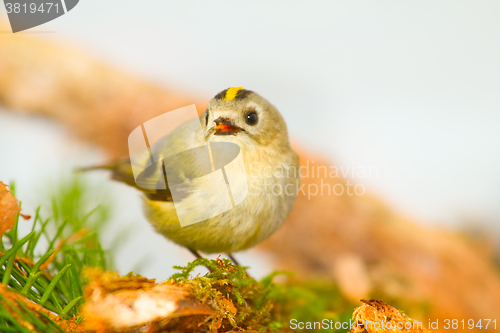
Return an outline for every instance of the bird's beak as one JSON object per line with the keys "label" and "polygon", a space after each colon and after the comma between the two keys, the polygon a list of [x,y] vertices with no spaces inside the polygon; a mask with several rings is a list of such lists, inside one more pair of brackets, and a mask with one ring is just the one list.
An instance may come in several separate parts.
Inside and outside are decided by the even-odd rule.
{"label": "bird's beak", "polygon": [[213,121],[217,124],[214,128],[215,130],[215,135],[231,135],[243,130],[243,129],[222,118],[219,118]]}

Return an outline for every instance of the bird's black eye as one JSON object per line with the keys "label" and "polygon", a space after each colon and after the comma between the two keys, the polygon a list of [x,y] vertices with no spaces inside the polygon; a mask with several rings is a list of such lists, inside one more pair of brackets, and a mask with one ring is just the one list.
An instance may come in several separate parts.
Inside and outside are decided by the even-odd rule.
{"label": "bird's black eye", "polygon": [[252,111],[246,115],[246,119],[245,120],[248,125],[253,125],[257,124],[258,120],[258,116],[257,113],[258,112]]}

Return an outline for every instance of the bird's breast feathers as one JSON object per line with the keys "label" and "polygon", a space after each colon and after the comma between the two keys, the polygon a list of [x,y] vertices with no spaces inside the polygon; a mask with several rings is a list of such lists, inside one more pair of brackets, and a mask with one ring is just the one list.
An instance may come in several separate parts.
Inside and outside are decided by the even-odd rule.
{"label": "bird's breast feathers", "polygon": [[[298,157],[292,150],[280,156],[275,156],[247,151],[242,147],[243,158],[245,167],[245,173],[232,178],[231,188],[247,188],[248,192],[245,199],[227,211],[197,223],[181,228],[173,203],[145,200],[147,213],[152,223],[158,231],[179,244],[207,252],[232,252],[253,246],[266,238],[281,226],[292,207],[296,197],[299,183],[298,176]],[[201,192],[192,194],[183,199],[189,201],[188,207],[192,210],[193,216],[212,210],[217,210],[218,205],[222,204],[221,199],[225,194],[226,188],[219,187],[220,195],[214,195]],[[193,179],[192,182],[201,182],[201,180]]]}

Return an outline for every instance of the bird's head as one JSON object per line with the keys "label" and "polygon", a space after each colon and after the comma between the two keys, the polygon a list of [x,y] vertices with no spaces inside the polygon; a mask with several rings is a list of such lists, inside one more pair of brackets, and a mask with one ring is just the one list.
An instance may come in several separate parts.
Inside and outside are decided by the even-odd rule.
{"label": "bird's head", "polygon": [[210,101],[206,110],[200,117],[205,131],[205,137],[208,142],[233,142],[243,147],[256,144],[263,146],[281,146],[288,147],[288,137],[286,125],[283,118],[274,106],[265,99],[256,93],[239,87],[232,87],[220,92]]}

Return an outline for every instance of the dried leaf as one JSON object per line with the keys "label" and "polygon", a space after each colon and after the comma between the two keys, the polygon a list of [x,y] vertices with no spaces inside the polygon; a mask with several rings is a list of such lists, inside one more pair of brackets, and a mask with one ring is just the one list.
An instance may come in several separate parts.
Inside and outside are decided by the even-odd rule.
{"label": "dried leaf", "polygon": [[86,301],[82,309],[82,314],[86,319],[84,323],[84,329],[89,332],[133,332],[143,329],[152,332],[161,331],[167,327],[174,326],[184,332],[196,332],[200,326],[204,324],[204,319],[208,316],[214,315],[215,311],[209,307],[198,302],[190,296],[186,288],[165,283],[159,283],[139,276],[131,277],[120,277],[114,273],[103,273],[92,271],[88,274],[91,280],[86,289]]}
{"label": "dried leaf", "polygon": [[16,221],[16,216],[20,211],[19,201],[11,194],[7,188],[7,185],[0,181],[0,238],[6,231],[10,230]]}

